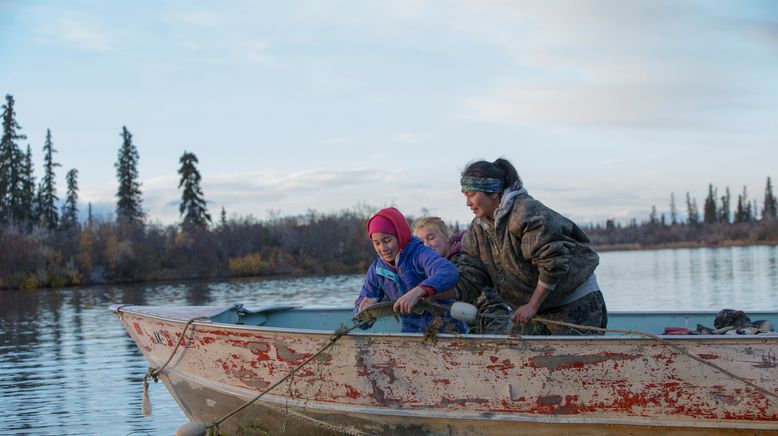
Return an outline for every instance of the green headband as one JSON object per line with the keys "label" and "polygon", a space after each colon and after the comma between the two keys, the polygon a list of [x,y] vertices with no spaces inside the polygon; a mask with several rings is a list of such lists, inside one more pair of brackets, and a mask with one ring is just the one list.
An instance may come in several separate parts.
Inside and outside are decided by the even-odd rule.
{"label": "green headband", "polygon": [[462,191],[477,191],[491,193],[504,191],[503,182],[501,179],[466,176],[463,176],[460,182],[462,187]]}

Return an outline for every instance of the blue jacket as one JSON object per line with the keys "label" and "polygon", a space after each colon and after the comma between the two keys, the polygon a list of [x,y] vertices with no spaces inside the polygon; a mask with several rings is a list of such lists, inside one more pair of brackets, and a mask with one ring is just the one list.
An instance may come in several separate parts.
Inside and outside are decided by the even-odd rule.
{"label": "blue jacket", "polygon": [[[365,297],[377,298],[379,302],[385,300],[396,300],[416,286],[425,285],[434,288],[436,292],[442,292],[454,288],[457,282],[458,274],[456,267],[448,260],[439,256],[435,251],[425,246],[419,238],[413,236],[408,244],[400,253],[397,259],[397,268],[384,261],[380,256],[370,265],[359,296],[355,304],[354,314],[358,312],[359,305]],[[432,313],[400,315],[402,324],[402,332],[425,332],[427,327],[435,319]],[[448,311],[439,330],[439,332],[450,332],[452,327],[457,333],[468,333],[467,327],[464,322],[453,319]],[[449,305],[455,301],[443,299],[436,302]]]}

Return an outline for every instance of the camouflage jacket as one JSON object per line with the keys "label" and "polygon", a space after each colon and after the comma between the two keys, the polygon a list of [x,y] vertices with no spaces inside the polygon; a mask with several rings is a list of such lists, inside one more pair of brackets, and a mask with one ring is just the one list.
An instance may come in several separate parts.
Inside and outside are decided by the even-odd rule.
{"label": "camouflage jacket", "polygon": [[494,221],[476,217],[464,237],[462,254],[458,261],[459,279],[457,283],[458,299],[472,303],[486,286],[496,288],[503,300],[515,308],[528,303],[539,281],[551,290],[540,310],[557,306],[580,285],[590,278],[599,262],[599,257],[588,245],[588,237],[576,224],[533,198],[523,187],[519,190],[505,193]]}

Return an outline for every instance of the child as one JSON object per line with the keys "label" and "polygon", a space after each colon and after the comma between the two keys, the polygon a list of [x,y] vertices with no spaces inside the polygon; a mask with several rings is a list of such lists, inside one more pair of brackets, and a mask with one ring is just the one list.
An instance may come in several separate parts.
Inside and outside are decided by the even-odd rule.
{"label": "child", "polygon": [[441,218],[432,216],[417,218],[413,223],[413,229],[414,235],[420,238],[425,246],[429,247],[436,251],[439,255],[446,258],[456,265],[458,256],[461,252],[461,239],[466,231],[460,231],[452,235],[450,230]]}
{"label": "child", "polygon": [[[395,208],[386,208],[381,210],[368,220],[368,234],[379,257],[369,267],[361,292],[355,304],[355,313],[375,303],[385,300],[397,300],[393,308],[401,313],[402,332],[424,333],[434,318],[429,312],[419,315],[410,312],[421,297],[429,297],[452,288],[456,285],[458,274],[455,266],[431,249],[424,246],[420,239],[412,235],[407,221],[400,211]],[[467,333],[467,327],[463,322],[453,319],[447,311],[439,330],[440,332],[455,331],[459,333]],[[439,303],[450,305],[454,300],[435,300]]]}

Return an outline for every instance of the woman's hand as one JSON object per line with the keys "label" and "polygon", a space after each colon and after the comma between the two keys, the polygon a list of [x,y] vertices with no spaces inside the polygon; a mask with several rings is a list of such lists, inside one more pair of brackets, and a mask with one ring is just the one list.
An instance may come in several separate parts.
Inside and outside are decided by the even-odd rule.
{"label": "woman's hand", "polygon": [[410,314],[413,308],[422,296],[423,297],[428,293],[422,288],[417,286],[406,293],[397,300],[394,305],[393,308],[395,312],[399,312],[405,314]]}
{"label": "woman's hand", "polygon": [[517,308],[514,312],[511,319],[513,325],[523,324],[526,323],[533,317],[537,314],[538,308],[531,304],[526,304]]}
{"label": "woman's hand", "polygon": [[378,299],[377,298],[373,298],[365,297],[361,302],[359,306],[359,312],[360,312],[365,309],[364,308],[372,305],[376,303],[377,303]]}
{"label": "woman's hand", "polygon": [[550,290],[541,284],[538,283],[529,302],[528,303],[517,308],[512,316],[511,320],[514,326],[515,325],[527,323],[530,319],[536,315],[542,303],[546,298]]}

